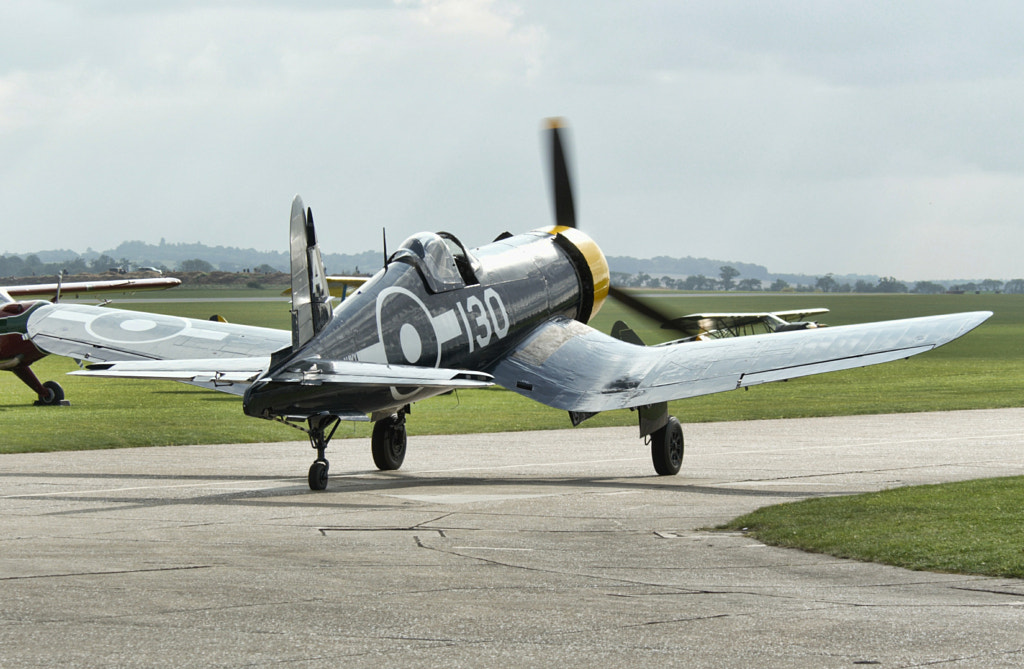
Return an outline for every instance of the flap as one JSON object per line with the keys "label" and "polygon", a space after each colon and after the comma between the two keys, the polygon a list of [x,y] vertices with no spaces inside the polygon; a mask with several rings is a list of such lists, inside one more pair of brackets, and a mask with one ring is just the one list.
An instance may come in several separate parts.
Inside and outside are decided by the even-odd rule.
{"label": "flap", "polygon": [[337,361],[314,359],[293,364],[265,379],[274,382],[316,385],[328,383],[375,386],[398,386],[460,388],[479,388],[493,385],[493,377],[485,373],[465,370],[373,363],[354,361]]}

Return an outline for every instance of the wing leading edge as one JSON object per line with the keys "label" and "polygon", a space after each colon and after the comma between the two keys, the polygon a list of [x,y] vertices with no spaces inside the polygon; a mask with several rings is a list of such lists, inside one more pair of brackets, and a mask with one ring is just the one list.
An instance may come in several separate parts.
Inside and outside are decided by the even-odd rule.
{"label": "wing leading edge", "polygon": [[633,407],[721,392],[758,384],[891,361],[922,353],[962,336],[992,315],[988,311],[954,314],[761,335],[657,346],[640,346],[615,339],[578,322],[558,317],[541,325],[509,355],[490,370],[498,384],[552,407],[575,412],[594,412]]}

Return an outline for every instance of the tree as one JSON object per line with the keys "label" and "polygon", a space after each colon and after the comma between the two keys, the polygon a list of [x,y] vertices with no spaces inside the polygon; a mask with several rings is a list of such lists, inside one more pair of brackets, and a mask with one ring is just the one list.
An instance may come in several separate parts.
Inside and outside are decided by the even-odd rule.
{"label": "tree", "polygon": [[1014,279],[1007,282],[1004,286],[1004,291],[1007,293],[1012,293],[1017,294],[1024,293],[1024,279]]}
{"label": "tree", "polygon": [[916,283],[912,291],[912,292],[922,294],[940,294],[945,292],[945,288],[940,284],[928,281],[921,281]]}
{"label": "tree", "polygon": [[684,290],[698,290],[696,291],[713,290],[715,287],[715,280],[702,274],[688,276],[683,282],[682,286]]}
{"label": "tree", "polygon": [[890,276],[879,279],[875,292],[886,293],[903,293],[907,292],[907,286],[901,282]]}
{"label": "tree", "polygon": [[101,273],[117,268],[117,263],[115,259],[105,254],[101,254],[90,262],[89,266],[91,271],[95,273]]}
{"label": "tree", "polygon": [[0,256],[0,275],[5,276],[10,276],[15,277],[23,275],[24,265],[24,261],[20,256],[14,255],[9,256]]}
{"label": "tree", "polygon": [[198,259],[188,259],[180,262],[179,265],[178,270],[182,272],[202,272],[206,273],[214,271],[213,265],[204,260]]}
{"label": "tree", "polygon": [[981,282],[981,290],[987,292],[998,292],[1003,290],[1003,282],[997,280],[991,279],[986,279]]}
{"label": "tree", "polygon": [[743,291],[762,291],[762,280],[754,278],[746,278],[738,282],[737,289]]}
{"label": "tree", "polygon": [[837,292],[839,285],[830,272],[823,277],[818,278],[816,282],[816,287],[823,292],[828,293],[833,292]]}
{"label": "tree", "polygon": [[769,288],[770,291],[779,292],[783,291],[789,288],[790,284],[786,281],[780,278],[772,283]]}
{"label": "tree", "polygon": [[733,267],[728,265],[720,267],[720,284],[723,290],[727,291],[732,289],[734,285],[734,279],[740,275],[740,272]]}
{"label": "tree", "polygon": [[631,279],[625,284],[629,287],[642,287],[646,285],[648,280],[650,279],[650,275],[644,272],[639,272],[631,277]]}

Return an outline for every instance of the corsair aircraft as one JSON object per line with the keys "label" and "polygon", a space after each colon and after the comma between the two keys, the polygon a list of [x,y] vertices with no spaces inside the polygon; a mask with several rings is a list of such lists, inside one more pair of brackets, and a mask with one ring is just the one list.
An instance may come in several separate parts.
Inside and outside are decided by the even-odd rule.
{"label": "corsair aircraft", "polygon": [[[323,490],[329,481],[326,448],[341,421],[374,421],[370,447],[377,467],[389,471],[401,467],[406,449],[406,418],[412,404],[449,391],[495,384],[568,413],[574,426],[601,411],[630,408],[638,413],[640,437],[648,439],[657,474],[677,474],[685,451],[680,421],[668,414],[667,401],[900,359],[930,350],[963,335],[992,315],[986,311],[826,328],[780,328],[765,334],[644,346],[628,327],[618,325],[610,337],[586,325],[609,297],[623,294],[610,286],[608,262],[595,242],[577,227],[571,182],[558,121],[547,128],[556,225],[516,235],[501,232],[492,242],[471,249],[449,232],[422,232],[407,238],[387,260],[384,267],[333,309],[310,210],[296,197],[292,204],[290,224],[292,327],[287,331],[67,304],[44,305],[28,316],[27,333],[37,348],[87,362],[87,369],[73,373],[93,376],[168,379],[239,395],[246,415],[292,424],[306,431],[317,454],[307,476],[311,489]],[[653,311],[663,323],[672,319]]]}

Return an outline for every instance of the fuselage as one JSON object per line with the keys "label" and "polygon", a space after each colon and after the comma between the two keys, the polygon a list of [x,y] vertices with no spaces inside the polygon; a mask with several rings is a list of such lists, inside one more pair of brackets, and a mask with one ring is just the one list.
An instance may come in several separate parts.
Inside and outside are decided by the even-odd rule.
{"label": "fuselage", "polygon": [[[267,372],[268,379],[283,370],[297,372],[334,360],[486,371],[542,322],[556,315],[587,321],[596,313],[608,292],[609,271],[601,250],[586,235],[574,229],[554,228],[504,238],[468,251],[451,235],[422,233],[409,238],[391,257],[386,267],[334,310],[333,319],[310,341]],[[339,389],[336,384],[306,385],[265,380],[254,383],[245,396],[245,413],[264,417],[356,413],[385,414],[441,392],[432,388]]]}

